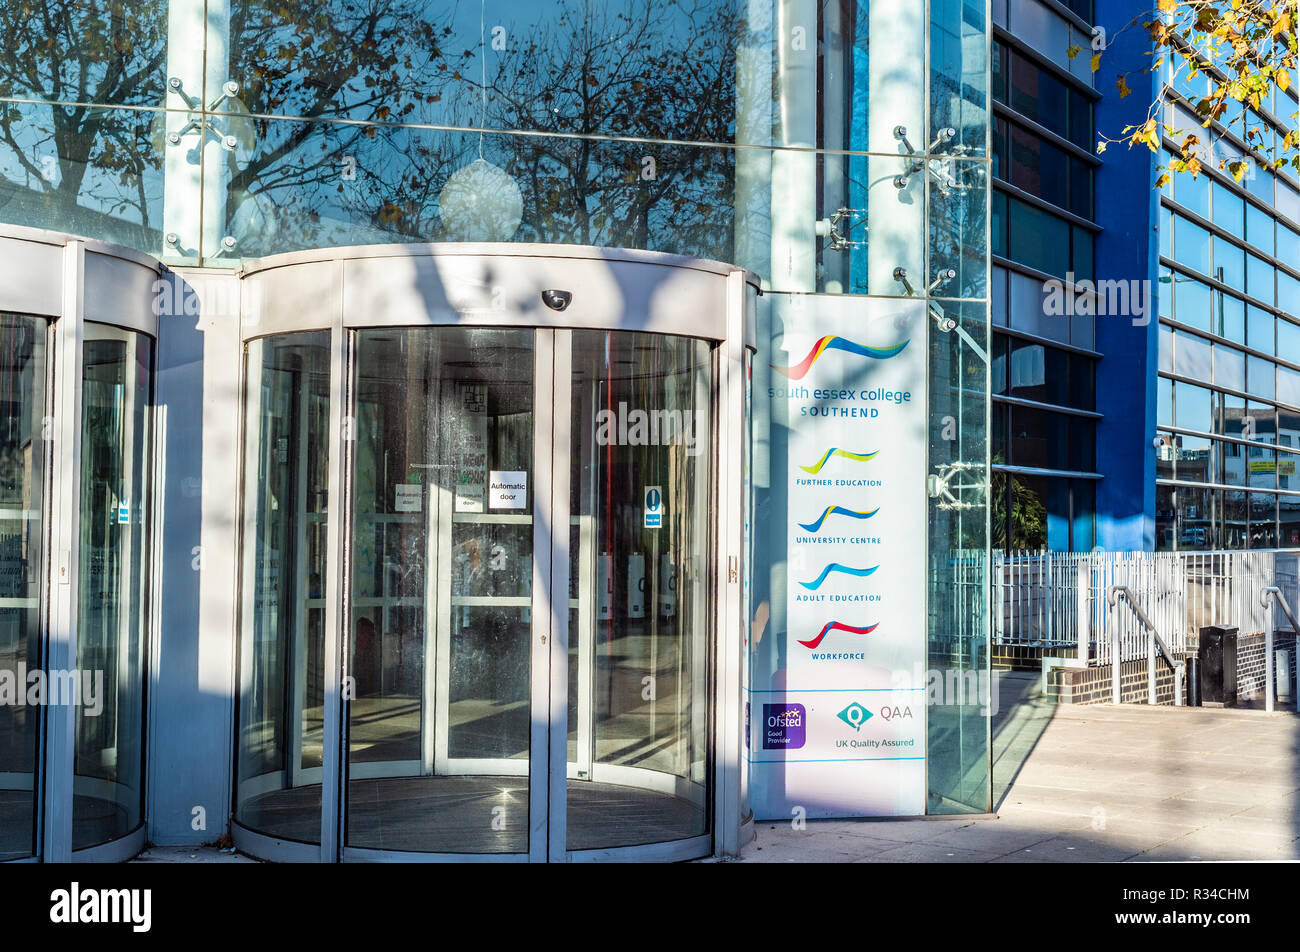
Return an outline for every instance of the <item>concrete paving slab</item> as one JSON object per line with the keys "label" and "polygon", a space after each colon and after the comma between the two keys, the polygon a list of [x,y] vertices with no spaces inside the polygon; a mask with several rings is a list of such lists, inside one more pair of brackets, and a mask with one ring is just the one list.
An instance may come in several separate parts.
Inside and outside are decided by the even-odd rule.
{"label": "concrete paving slab", "polygon": [[1038,843],[1029,850],[1020,850],[1000,857],[999,862],[1027,862],[1031,861],[1056,863],[1077,862],[1121,862],[1139,855],[1153,845],[1149,841],[1129,838],[1118,838],[1094,841],[1069,838],[1053,838]]}
{"label": "concrete paving slab", "polygon": [[1000,855],[997,851],[963,849],[929,842],[896,845],[893,849],[880,852],[860,858],[858,862],[955,863],[981,863],[994,861]]}
{"label": "concrete paving slab", "polygon": [[1004,853],[1033,846],[1052,837],[1048,829],[1022,826],[997,820],[993,820],[986,823],[975,824],[950,831],[926,841],[927,845],[953,847],[974,851]]}

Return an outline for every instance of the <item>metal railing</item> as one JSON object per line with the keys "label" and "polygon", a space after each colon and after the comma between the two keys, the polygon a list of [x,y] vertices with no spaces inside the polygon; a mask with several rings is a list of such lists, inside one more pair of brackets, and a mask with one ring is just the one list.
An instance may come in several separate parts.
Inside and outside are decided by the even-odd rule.
{"label": "metal railing", "polygon": [[[1127,586],[1114,584],[1108,592],[1108,603],[1113,612],[1117,610],[1121,596],[1142,625],[1147,638],[1147,661],[1148,705],[1157,705],[1156,655],[1158,650],[1173,670],[1175,676],[1174,695],[1174,706],[1182,706],[1185,675],[1185,663],[1181,657],[1176,657],[1162,638],[1155,626]],[[1121,652],[1119,644],[1119,624],[1112,628],[1113,646],[1111,652],[1112,674],[1112,704],[1121,704]]]}
{"label": "metal railing", "polygon": [[[1275,665],[1274,642],[1275,629],[1271,603],[1275,603],[1284,613],[1291,624],[1293,631],[1300,633],[1300,629],[1281,589],[1276,586],[1267,586],[1261,591],[1259,601],[1267,616],[1265,631],[1265,690],[1266,712],[1273,713],[1275,704]],[[1297,664],[1297,688],[1293,693],[1296,710],[1300,714],[1300,664]],[[1284,674],[1290,680],[1290,671]]]}
{"label": "metal railing", "polygon": [[1120,662],[1141,659],[1149,650],[1147,628],[1132,614],[1109,611],[1108,595],[1116,585],[1129,589],[1173,655],[1181,655],[1202,627],[1214,625],[1237,628],[1242,636],[1263,633],[1271,615],[1257,595],[1265,587],[1278,587],[1294,600],[1297,594],[1300,559],[1294,550],[1150,553],[994,552],[989,573],[992,600],[992,637],[995,645],[1039,647],[1046,656],[1055,653],[1074,655],[1080,664],[1111,665],[1117,652]]}

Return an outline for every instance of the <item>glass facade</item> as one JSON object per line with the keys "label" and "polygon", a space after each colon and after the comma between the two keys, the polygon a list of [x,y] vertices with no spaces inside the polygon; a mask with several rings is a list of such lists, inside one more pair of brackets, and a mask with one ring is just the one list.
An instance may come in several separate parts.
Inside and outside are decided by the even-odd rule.
{"label": "glass facade", "polygon": [[[932,465],[970,473],[957,512],[932,499],[928,532],[931,665],[981,671],[989,665],[987,614],[945,601],[959,578],[976,605],[989,543],[990,248],[1031,247],[1056,224],[1007,215],[1005,193],[991,199],[991,175],[1014,164],[1016,185],[1057,183],[1064,155],[1066,210],[1075,215],[1092,199],[1089,169],[1050,137],[1030,139],[1060,93],[1011,62],[990,67],[988,0],[636,0],[452,5],[390,0],[369,4],[126,0],[111,5],[61,4],[58,18],[0,9],[0,221],[111,241],[170,263],[224,271],[278,253],[361,245],[486,241],[658,251],[733,263],[760,276],[768,321],[800,294],[923,298],[935,320],[928,343]],[[438,482],[479,433],[473,393],[488,380],[485,469],[537,484],[533,412],[515,399],[532,385],[527,347],[503,330],[467,342],[410,329],[324,331],[317,327],[244,339],[234,815],[239,823],[288,842],[329,845],[321,780],[331,770],[331,674],[347,671],[340,772],[348,784],[340,847],[392,849],[398,825],[366,792],[391,780],[456,775],[455,766],[477,761],[487,777],[526,778],[538,751],[519,686],[535,673],[519,635],[534,608],[534,524],[513,514],[459,508],[456,487]],[[572,684],[586,684],[597,728],[587,729],[575,695],[570,755],[575,782],[641,770],[684,805],[673,820],[675,837],[710,834],[711,721],[720,715],[706,689],[717,632],[707,580],[709,492],[719,479],[719,458],[669,451],[603,455],[587,429],[605,400],[627,394],[720,433],[718,346],[693,338],[597,330],[572,334],[574,446],[591,453],[569,473],[573,585],[604,586],[613,604],[644,594],[637,616],[571,618]],[[77,726],[77,773],[107,790],[109,807],[77,815],[75,843],[88,846],[140,825],[142,807],[149,391],[153,384],[150,340],[127,332],[86,337],[87,449],[79,484],[96,516],[83,522],[78,609],[94,620],[80,649],[114,672],[112,717]],[[971,704],[931,719],[930,810],[987,810],[987,727]],[[660,489],[670,517],[650,538],[609,497],[620,483]],[[570,848],[621,848],[596,796],[567,824]],[[991,74],[1008,76],[1027,121],[991,136]],[[499,842],[485,851],[515,852],[536,807],[525,783]],[[446,851],[448,829],[431,822],[402,832],[407,849]],[[1087,229],[1067,217],[1071,269],[1089,261]],[[1066,93],[1066,142],[1089,114]],[[36,752],[30,725],[12,724],[13,750]],[[328,561],[330,526],[345,533],[347,559]],[[497,549],[513,567],[509,577],[480,573]],[[655,689],[643,699],[630,672],[649,666]],[[345,461],[331,429],[343,413],[350,431]],[[756,495],[767,477],[767,460],[752,467]],[[460,400],[458,431],[442,402]],[[332,606],[326,592],[337,583],[348,592]],[[36,610],[25,591],[11,611]],[[454,378],[462,393],[433,393]]]}
{"label": "glass facade", "polygon": [[[994,261],[991,450],[992,462],[991,543],[1000,550],[1092,550],[1096,541],[1096,429],[1101,418],[1096,399],[1095,307],[1089,306],[1095,274],[1095,172],[1096,168],[1093,75],[1063,55],[1071,42],[1088,50],[1090,37],[1079,22],[1040,0],[1014,0],[998,18],[993,44],[992,161],[994,184],[991,244]],[[1052,283],[1078,306],[1054,308],[1048,294]],[[1069,3],[1072,12],[1087,22],[1092,3]]]}
{"label": "glass facade", "polygon": [[1300,547],[1300,484],[1296,480],[1296,464],[1300,459],[1300,181],[1290,167],[1272,173],[1250,162],[1240,183],[1217,168],[1219,160],[1233,161],[1248,151],[1240,136],[1243,120],[1281,135],[1298,106],[1289,94],[1273,91],[1280,100],[1246,116],[1238,103],[1206,134],[1186,101],[1209,91],[1205,73],[1189,79],[1185,67],[1176,72],[1166,67],[1166,122],[1177,130],[1194,130],[1207,140],[1199,156],[1205,162],[1200,175],[1177,174],[1162,187],[1160,209],[1159,327],[1156,431],[1165,443],[1157,452],[1156,547],[1163,550]]}
{"label": "glass facade", "polygon": [[[200,0],[126,0],[105,17],[93,6],[71,5],[50,22],[11,11],[0,22],[11,39],[0,61],[0,217],[12,223],[68,230],[114,241],[173,262],[226,267],[277,252],[340,245],[478,238],[660,250],[752,266],[776,290],[904,295],[891,267],[873,267],[866,219],[897,204],[890,183],[901,172],[943,183],[943,233],[931,234],[932,273],[952,267],[962,274],[947,296],[985,298],[985,164],[988,154],[987,26],[984,0],[936,0],[899,17],[900,0],[873,0],[844,6],[805,0],[623,0],[613,5],[577,0],[542,5],[496,0],[461,6],[386,0],[362,11],[348,2],[278,4],[239,0],[210,9]],[[929,115],[906,115],[882,77],[891,64],[865,55],[874,22],[914,62],[907,69],[930,91]],[[499,220],[488,235],[475,235],[463,212],[481,191],[501,200]],[[912,244],[925,244],[925,218],[898,210],[889,230],[910,229]],[[921,247],[907,265],[914,276],[926,271]],[[910,201],[925,202],[923,184]]]}
{"label": "glass facade", "polygon": [[[968,161],[963,181],[969,187],[959,200],[941,188],[931,190],[928,228],[931,234],[930,269],[948,268],[943,235],[955,237],[962,248],[961,283],[932,292],[942,299],[928,307],[946,318],[929,340],[928,394],[930,471],[957,487],[955,507],[932,497],[927,515],[928,668],[960,677],[987,675],[991,661],[987,567],[990,542],[990,298],[990,230],[997,227],[991,190],[995,161],[988,138],[994,110],[991,94],[990,26],[987,8],[979,2],[932,2],[929,10],[931,37],[953,37],[960,29],[960,53],[953,42],[933,54],[928,72],[931,91],[942,90],[949,102],[961,102],[964,116],[979,124],[962,135],[982,162]],[[968,695],[928,706],[927,813],[935,814],[982,812],[992,810],[989,711]],[[934,110],[930,122],[943,122],[943,110]],[[973,478],[952,475],[966,470]]]}

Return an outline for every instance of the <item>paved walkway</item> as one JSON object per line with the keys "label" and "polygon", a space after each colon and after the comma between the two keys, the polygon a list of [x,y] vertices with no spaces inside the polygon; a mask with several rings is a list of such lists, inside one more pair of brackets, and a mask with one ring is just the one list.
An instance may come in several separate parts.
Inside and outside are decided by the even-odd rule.
{"label": "paved walkway", "polygon": [[1294,713],[1136,706],[1055,706],[1038,697],[1037,678],[1013,676],[1002,678],[1003,708],[994,724],[996,818],[881,821],[809,821],[802,832],[785,823],[762,823],[742,862],[858,861],[1013,862],[1300,859],[1300,719]]}
{"label": "paved walkway", "polygon": [[[1300,718],[1292,713],[1265,714],[1261,711],[1127,706],[1058,707],[1039,696],[1037,676],[1009,675],[1000,678],[1000,708],[993,725],[995,818],[876,821],[809,821],[801,831],[785,823],[759,823],[756,839],[746,847],[741,862],[1025,862],[1300,859]],[[249,858],[208,848],[154,847],[139,856],[136,862],[250,862]]]}

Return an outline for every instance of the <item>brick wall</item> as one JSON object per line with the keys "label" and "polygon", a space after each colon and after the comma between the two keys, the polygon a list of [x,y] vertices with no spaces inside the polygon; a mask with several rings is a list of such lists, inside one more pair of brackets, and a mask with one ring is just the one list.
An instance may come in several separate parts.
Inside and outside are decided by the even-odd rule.
{"label": "brick wall", "polygon": [[[1112,699],[1111,666],[1076,668],[1056,668],[1048,675],[1047,696],[1062,704],[1083,704],[1110,703]],[[1121,664],[1121,703],[1147,703],[1147,663],[1144,658]],[[1157,704],[1173,705],[1175,680],[1173,670],[1163,659],[1158,659],[1156,683]]]}
{"label": "brick wall", "polygon": [[[1111,702],[1111,666],[1053,669],[1048,678],[1047,695],[1059,703],[1086,704]],[[1262,696],[1266,667],[1264,634],[1260,633],[1238,637],[1238,698],[1243,701]],[[1145,658],[1123,663],[1121,670],[1121,703],[1147,703],[1147,664]],[[1157,704],[1173,705],[1175,679],[1173,669],[1161,658],[1157,658]],[[1283,631],[1275,633],[1274,650],[1287,649],[1291,651],[1290,667],[1285,676],[1294,680],[1296,668],[1296,638],[1293,632]],[[1275,672],[1275,684],[1282,678],[1283,672]]]}
{"label": "brick wall", "polygon": [[1046,654],[1053,657],[1077,657],[1077,647],[1061,646],[1050,648],[1026,645],[992,645],[992,647],[992,666],[1002,670],[1025,671],[1041,671],[1041,658]]}

